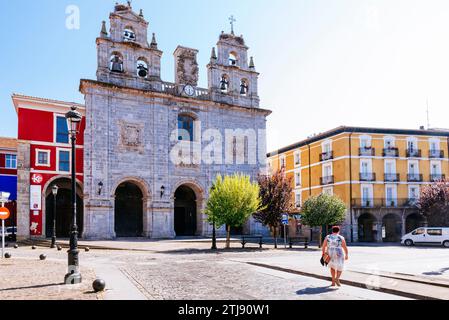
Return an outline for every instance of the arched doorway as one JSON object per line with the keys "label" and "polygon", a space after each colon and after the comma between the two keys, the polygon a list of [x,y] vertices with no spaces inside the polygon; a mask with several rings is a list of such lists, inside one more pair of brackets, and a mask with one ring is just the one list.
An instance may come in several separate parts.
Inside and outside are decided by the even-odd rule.
{"label": "arched doorway", "polygon": [[[51,190],[55,184],[59,187],[56,199],[56,236],[60,238],[69,238],[72,222],[72,204],[71,179],[67,178],[60,178],[51,183],[47,188],[45,195],[45,210],[46,214],[45,225],[46,238],[52,237],[53,233],[54,202],[54,197]],[[80,187],[77,184],[77,224],[79,236],[82,235],[83,229],[83,199],[79,196],[82,192]]]}
{"label": "arched doorway", "polygon": [[141,237],[143,234],[143,194],[140,188],[135,184],[131,182],[124,182],[117,187],[115,194],[115,232],[117,237]]}
{"label": "arched doorway", "polygon": [[402,224],[401,219],[398,215],[394,214],[388,214],[384,216],[383,221],[383,227],[384,231],[383,238],[383,242],[399,242],[401,238],[402,228]]}
{"label": "arched doorway", "polygon": [[197,209],[196,196],[194,191],[190,187],[186,186],[181,186],[176,190],[175,195],[174,223],[175,228],[175,232],[177,236],[195,236],[197,231]]}
{"label": "arched doorway", "polygon": [[358,219],[358,241],[361,242],[375,242],[377,237],[376,220],[376,219],[372,214],[368,213],[363,213]]}
{"label": "arched doorway", "polygon": [[408,215],[406,219],[406,233],[409,233],[418,228],[424,226],[425,219],[421,214],[417,213],[413,213],[413,214]]}

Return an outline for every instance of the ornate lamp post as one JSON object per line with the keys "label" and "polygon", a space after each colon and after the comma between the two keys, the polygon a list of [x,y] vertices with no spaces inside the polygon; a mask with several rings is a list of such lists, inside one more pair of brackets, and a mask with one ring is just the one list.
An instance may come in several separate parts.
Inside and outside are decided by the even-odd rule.
{"label": "ornate lamp post", "polygon": [[49,248],[56,248],[56,214],[57,212],[56,207],[57,203],[56,199],[58,191],[58,189],[59,189],[57,185],[54,185],[52,188],[52,192],[54,200],[53,220],[53,229],[52,236],[51,247]]}
{"label": "ornate lamp post", "polygon": [[68,272],[65,276],[65,284],[78,284],[82,282],[82,277],[79,268],[79,253],[77,245],[78,239],[78,233],[76,209],[76,136],[78,132],[79,125],[82,119],[82,115],[77,111],[77,107],[73,106],[66,116],[69,122],[69,132],[71,140],[72,153],[71,166],[71,178],[72,186],[71,184],[72,200],[72,223],[70,233],[70,248],[68,252]]}

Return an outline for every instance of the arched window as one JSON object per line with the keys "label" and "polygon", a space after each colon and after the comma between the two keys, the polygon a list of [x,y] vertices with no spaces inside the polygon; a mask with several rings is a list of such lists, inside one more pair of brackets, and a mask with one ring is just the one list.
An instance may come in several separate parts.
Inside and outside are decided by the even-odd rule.
{"label": "arched window", "polygon": [[128,27],[124,29],[123,34],[123,39],[126,43],[126,41],[135,42],[136,40],[136,36],[134,30],[130,27]]}
{"label": "arched window", "polygon": [[242,79],[241,81],[240,88],[240,94],[243,96],[247,96],[249,88],[249,84],[247,80],[246,79]]}
{"label": "arched window", "polygon": [[237,54],[234,52],[230,52],[229,57],[229,65],[234,66],[238,65],[237,64]]}
{"label": "arched window", "polygon": [[137,71],[137,76],[141,78],[146,79],[148,76],[148,65],[146,61],[141,58],[137,61],[136,69]]}
{"label": "arched window", "polygon": [[110,71],[115,72],[121,73],[124,72],[123,63],[123,58],[121,54],[119,53],[114,53],[111,55],[110,62]]}
{"label": "arched window", "polygon": [[184,115],[182,114],[178,116],[178,140],[181,141],[194,141],[194,118],[188,115]]}
{"label": "arched window", "polygon": [[220,89],[222,92],[227,93],[229,89],[229,79],[227,75],[222,75],[220,81]]}

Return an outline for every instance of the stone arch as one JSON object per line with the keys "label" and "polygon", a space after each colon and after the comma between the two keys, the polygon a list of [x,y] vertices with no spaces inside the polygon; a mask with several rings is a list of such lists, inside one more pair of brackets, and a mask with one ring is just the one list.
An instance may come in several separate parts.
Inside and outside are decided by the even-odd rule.
{"label": "stone arch", "polygon": [[122,73],[125,71],[124,66],[124,61],[123,54],[117,51],[113,51],[115,52],[112,52],[109,58],[109,64],[108,68],[111,72],[115,72]]}
{"label": "stone arch", "polygon": [[[151,211],[151,192],[148,184],[144,179],[137,177],[125,177],[116,182],[111,189],[111,195],[113,207],[112,223],[114,232],[116,237],[134,237],[149,236],[151,228],[149,216],[149,212]],[[119,215],[125,213],[131,213],[130,217],[134,219],[130,224],[134,221],[136,225],[136,232],[133,234],[122,225]],[[125,202],[124,196],[128,197]],[[116,229],[123,227],[122,229]]]}
{"label": "stone arch", "polygon": [[377,221],[376,217],[372,214],[368,212],[363,212],[365,213],[360,214],[358,218],[357,217],[358,229],[358,241],[363,242],[375,242],[377,238],[377,232],[378,234],[377,225]]}
{"label": "stone arch", "polygon": [[188,188],[192,190],[195,196],[195,200],[196,204],[195,208],[196,228],[194,235],[198,236],[204,234],[204,224],[205,218],[204,213],[205,201],[205,189],[200,183],[193,179],[186,179],[180,181],[173,186],[171,194],[172,203],[173,211],[173,229],[175,232],[175,217],[177,208],[176,207],[176,193],[179,189],[184,187]]}
{"label": "stone arch", "polygon": [[387,213],[382,216],[382,224],[383,242],[399,242],[402,235],[402,224],[403,222],[401,216],[395,213]]}
{"label": "stone arch", "polygon": [[[65,175],[58,175],[49,179],[42,188],[42,226],[43,236],[46,237],[52,236],[46,231],[49,227],[47,220],[52,220],[53,214],[54,199],[52,195],[52,187],[56,184],[60,188],[58,192],[59,200],[65,189],[64,197],[71,197],[71,176]],[[77,222],[79,235],[81,235],[83,230],[84,220],[83,200],[84,198],[84,187],[82,181],[76,178],[77,209]],[[61,222],[65,221],[61,219],[56,219],[57,225],[57,234],[61,234],[67,237],[66,230],[61,230]],[[61,217],[64,213],[57,209],[57,215]],[[70,219],[66,211],[64,216]],[[66,224],[71,222],[66,220]],[[48,209],[52,212],[47,212]]]}
{"label": "stone arch", "polygon": [[136,61],[135,68],[136,66],[136,73],[138,77],[143,79],[147,79],[149,75],[149,65],[150,65],[148,61],[149,60],[144,57],[139,57]]}
{"label": "stone arch", "polygon": [[405,222],[405,232],[406,234],[411,232],[416,229],[425,225],[425,217],[421,214],[418,212],[412,212],[407,215],[404,222]]}

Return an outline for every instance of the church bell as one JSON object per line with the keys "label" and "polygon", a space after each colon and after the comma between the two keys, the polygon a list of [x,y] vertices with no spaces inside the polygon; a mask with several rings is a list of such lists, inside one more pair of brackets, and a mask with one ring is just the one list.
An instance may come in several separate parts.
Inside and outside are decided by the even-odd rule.
{"label": "church bell", "polygon": [[221,83],[221,88],[219,88],[223,91],[226,91],[227,89],[228,81],[224,78],[222,78]]}
{"label": "church bell", "polygon": [[144,65],[140,64],[139,64],[137,68],[138,69],[138,73],[139,77],[146,78],[148,74],[148,67],[147,69]]}

